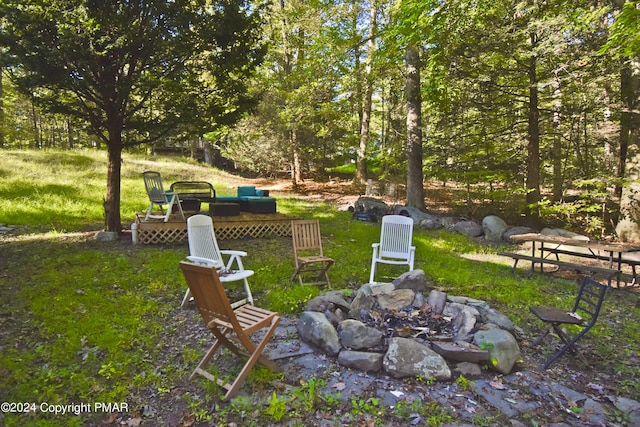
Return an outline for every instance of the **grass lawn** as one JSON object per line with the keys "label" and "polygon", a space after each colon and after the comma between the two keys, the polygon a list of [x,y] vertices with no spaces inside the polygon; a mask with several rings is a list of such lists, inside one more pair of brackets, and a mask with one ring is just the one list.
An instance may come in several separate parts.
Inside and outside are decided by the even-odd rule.
{"label": "grass lawn", "polygon": [[[131,419],[159,401],[185,408],[197,423],[263,425],[274,422],[273,412],[249,413],[241,401],[220,402],[221,390],[202,379],[187,380],[203,352],[180,341],[202,322],[195,312],[179,308],[186,286],[177,265],[188,253],[187,243],[159,245],[133,245],[130,240],[101,244],[94,242],[93,232],[102,229],[107,157],[101,152],[0,151],[0,224],[14,226],[17,232],[0,236],[0,395],[3,401],[58,405],[92,402],[126,402]],[[575,290],[574,282],[549,276],[513,277],[509,266],[494,255],[500,248],[444,231],[429,231],[415,227],[416,267],[424,270],[430,285],[451,293],[486,300],[523,330],[525,341],[539,331],[528,305],[569,305]],[[611,388],[613,393],[640,401],[640,331],[638,294],[627,290],[611,291],[598,324],[580,343],[595,366],[592,379]],[[279,212],[320,219],[326,255],[337,260],[330,273],[333,288],[357,289],[368,280],[372,243],[379,238],[379,225],[355,221],[331,203],[303,198],[293,193],[275,192]],[[245,267],[256,271],[250,282],[257,305],[289,315],[298,315],[307,301],[323,290],[292,283],[293,255],[290,238],[223,240],[220,247],[248,251]],[[247,180],[183,159],[125,155],[122,176],[122,220],[125,225],[149,205],[140,173],[148,169],[161,171],[166,187],[176,180],[204,180],[212,183],[219,195],[230,194]],[[0,425],[15,426],[29,425],[48,426],[98,425],[109,418],[104,414],[89,413],[56,415],[41,409],[0,414]],[[315,410],[327,401],[303,399],[294,387],[309,387],[308,383],[281,390],[278,398],[288,402],[290,412]],[[279,377],[254,369],[245,387],[268,400]],[[538,352],[523,346],[524,364]],[[563,364],[574,362],[566,356],[556,369],[561,377]],[[189,336],[205,346],[209,336]],[[393,277],[404,271],[387,267],[386,274]]]}

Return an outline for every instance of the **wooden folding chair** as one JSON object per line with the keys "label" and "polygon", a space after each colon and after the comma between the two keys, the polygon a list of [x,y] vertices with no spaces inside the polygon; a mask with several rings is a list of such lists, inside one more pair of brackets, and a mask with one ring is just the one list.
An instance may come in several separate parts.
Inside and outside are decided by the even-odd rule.
{"label": "wooden folding chair", "polygon": [[[569,349],[587,365],[586,359],[575,349],[574,344],[592,328],[596,322],[608,287],[590,277],[584,276],[579,283],[579,291],[571,311],[564,310],[556,307],[540,307],[534,306],[530,307],[530,311],[543,322],[552,326],[533,342],[532,347],[537,345],[553,330],[565,345],[544,363],[543,368],[546,369]],[[562,325],[574,325],[579,328],[573,337],[563,330]]]}
{"label": "wooden folding chair", "polygon": [[399,215],[387,215],[382,217],[381,232],[380,242],[372,245],[373,250],[370,277],[370,283],[374,283],[375,274],[378,263],[397,265],[408,265],[410,271],[414,269],[415,248],[412,244],[413,222],[412,218]]}
{"label": "wooden folding chair", "polygon": [[[223,387],[227,392],[223,399],[228,399],[236,394],[254,364],[258,362],[275,371],[282,370],[277,364],[263,356],[262,352],[272,337],[280,321],[280,314],[246,304],[233,310],[215,268],[182,261],[180,265],[184,276],[194,298],[195,303],[204,321],[216,338],[213,344],[191,375],[190,379],[199,374]],[[245,356],[247,360],[237,377],[228,381],[221,377],[217,377],[206,370],[205,366],[210,362],[215,353],[220,347],[225,347],[238,356]],[[249,338],[252,334],[268,327],[263,338],[256,344]]]}
{"label": "wooden folding chair", "polygon": [[311,272],[317,274],[314,282],[308,282],[305,284],[325,284],[329,285],[329,279],[327,271],[335,261],[331,258],[324,256],[323,252],[319,222],[318,220],[294,220],[291,222],[292,228],[293,246],[296,269],[291,278],[292,282],[297,276],[301,285],[304,285],[303,276]]}

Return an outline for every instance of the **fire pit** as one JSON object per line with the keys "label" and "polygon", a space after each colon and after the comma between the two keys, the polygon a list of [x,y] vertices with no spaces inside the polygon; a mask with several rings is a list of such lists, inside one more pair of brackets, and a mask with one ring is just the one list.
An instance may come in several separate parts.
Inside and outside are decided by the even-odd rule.
{"label": "fire pit", "polygon": [[455,334],[454,326],[451,318],[440,314],[434,314],[430,305],[426,304],[419,308],[407,307],[397,310],[381,309],[377,303],[373,310],[369,311],[363,320],[363,324],[382,330],[386,338],[396,337],[409,337],[440,341],[452,341]]}
{"label": "fire pit", "polygon": [[338,362],[344,366],[369,371],[383,371],[395,377],[415,376],[420,375],[427,378],[446,379],[451,378],[450,364],[471,363],[490,368],[506,374],[510,372],[520,357],[520,350],[514,337],[515,327],[510,320],[483,301],[459,296],[452,296],[440,291],[426,289],[423,270],[414,270],[387,284],[366,284],[350,296],[341,291],[330,291],[310,301],[298,322],[297,328],[300,338],[313,346],[319,351],[338,358]]}

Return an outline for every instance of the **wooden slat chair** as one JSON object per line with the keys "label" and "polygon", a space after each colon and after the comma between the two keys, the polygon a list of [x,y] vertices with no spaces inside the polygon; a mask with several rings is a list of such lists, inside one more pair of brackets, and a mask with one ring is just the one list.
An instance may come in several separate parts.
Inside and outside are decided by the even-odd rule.
{"label": "wooden slat chair", "polygon": [[[179,212],[183,220],[185,219],[180,200],[178,195],[171,191],[165,191],[163,185],[160,173],[155,171],[145,171],[142,174],[147,194],[150,201],[150,204],[145,217],[145,220],[152,219],[164,219],[165,223],[169,220],[174,205],[177,206]],[[156,205],[160,207],[161,215],[153,214],[153,210]],[[164,205],[168,205],[165,215],[163,208]]]}
{"label": "wooden slat chair", "polygon": [[[568,350],[579,357],[586,365],[587,363],[583,356],[576,350],[574,344],[588,332],[595,324],[599,315],[608,287],[590,277],[584,276],[579,283],[579,290],[572,309],[568,311],[557,307],[545,307],[533,306],[529,309],[535,316],[550,327],[532,343],[532,347],[538,345],[550,332],[554,331],[565,345],[544,363],[543,368],[546,369]],[[563,330],[562,325],[573,325],[579,329],[573,336]]]}
{"label": "wooden slat chair", "polygon": [[412,244],[413,222],[412,218],[399,215],[387,215],[382,217],[381,226],[381,235],[380,242],[372,245],[373,250],[370,277],[370,283],[374,283],[375,274],[378,263],[398,265],[408,265],[410,271],[414,269],[415,248]]}
{"label": "wooden slat chair", "polygon": [[[333,259],[325,256],[323,252],[319,220],[294,220],[291,222],[294,256],[296,269],[291,278],[292,282],[297,277],[301,285],[308,284],[323,284],[330,285],[327,271],[334,263]],[[309,272],[315,274],[315,281],[304,283],[303,276],[307,276]]]}
{"label": "wooden slat chair", "polygon": [[[227,391],[223,399],[228,399],[236,394],[254,364],[259,362],[268,368],[278,372],[283,371],[276,363],[266,358],[262,353],[274,334],[280,321],[280,314],[246,304],[233,310],[215,268],[182,261],[180,265],[187,283],[194,297],[195,303],[204,321],[215,337],[215,341],[192,373],[190,379],[199,374],[223,387]],[[216,377],[205,369],[217,351],[223,346],[239,357],[246,357],[247,360],[239,374],[233,379],[226,380],[227,376]],[[262,339],[256,344],[251,339],[252,333],[268,328]]]}
{"label": "wooden slat chair", "polygon": [[[215,266],[218,270],[219,277],[221,282],[226,283],[242,281],[244,288],[244,297],[237,301],[233,302],[232,307],[236,307],[245,303],[254,304],[252,295],[247,278],[254,274],[254,270],[245,270],[241,259],[248,254],[244,251],[232,250],[220,250],[216,238],[211,217],[205,215],[197,214],[188,218],[187,223],[188,243],[190,252],[190,256],[187,257],[190,261],[210,266]],[[191,293],[189,289],[186,290],[181,306],[184,307],[190,299]],[[228,257],[226,261],[224,257]]]}

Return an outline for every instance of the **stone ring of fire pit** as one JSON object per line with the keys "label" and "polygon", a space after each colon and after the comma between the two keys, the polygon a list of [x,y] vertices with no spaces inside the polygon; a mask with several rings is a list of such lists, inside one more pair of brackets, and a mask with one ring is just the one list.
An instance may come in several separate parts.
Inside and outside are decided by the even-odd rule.
{"label": "stone ring of fire pit", "polygon": [[396,378],[418,376],[440,380],[452,379],[449,364],[465,362],[479,365],[485,365],[503,374],[509,374],[520,357],[520,349],[514,336],[516,328],[507,317],[492,308],[484,301],[458,296],[452,296],[433,289],[427,294],[424,272],[420,270],[413,270],[386,284],[365,284],[349,298],[343,291],[330,291],[311,300],[298,320],[297,329],[300,339],[331,356],[337,356],[339,363],[346,367],[372,372],[383,371]]}

